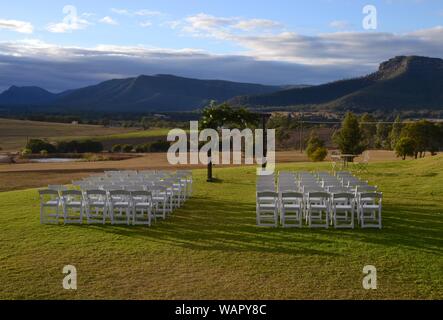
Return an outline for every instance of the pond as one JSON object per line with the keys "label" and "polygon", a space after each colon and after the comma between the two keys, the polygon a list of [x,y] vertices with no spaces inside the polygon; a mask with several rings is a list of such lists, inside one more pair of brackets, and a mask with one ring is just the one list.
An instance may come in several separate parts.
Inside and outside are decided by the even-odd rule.
{"label": "pond", "polygon": [[42,163],[56,163],[71,162],[75,162],[80,161],[83,159],[75,158],[38,158],[36,159],[32,159],[28,160],[31,162]]}

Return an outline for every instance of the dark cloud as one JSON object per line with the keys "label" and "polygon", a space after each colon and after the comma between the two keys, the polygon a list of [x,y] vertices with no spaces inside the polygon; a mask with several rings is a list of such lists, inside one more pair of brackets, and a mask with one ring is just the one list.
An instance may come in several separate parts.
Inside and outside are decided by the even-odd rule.
{"label": "dark cloud", "polygon": [[180,76],[207,79],[220,79],[234,81],[270,84],[315,84],[364,74],[372,71],[374,66],[311,66],[285,62],[265,61],[260,61],[251,57],[239,56],[220,56],[198,53],[176,53],[152,52],[142,55],[135,54],[131,55],[116,54],[114,52],[74,49],[70,50],[64,49],[70,52],[57,53],[56,57],[46,56],[39,53],[26,56],[0,55],[0,91],[12,85],[24,86],[29,85],[37,85],[52,91],[60,91],[89,85],[113,78],[122,78],[146,74],[172,74]]}

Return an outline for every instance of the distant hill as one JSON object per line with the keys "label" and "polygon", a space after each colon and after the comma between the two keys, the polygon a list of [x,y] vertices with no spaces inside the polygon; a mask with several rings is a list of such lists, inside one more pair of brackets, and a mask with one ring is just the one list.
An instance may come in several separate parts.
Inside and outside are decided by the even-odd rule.
{"label": "distant hill", "polygon": [[316,86],[283,90],[269,94],[251,95],[233,98],[230,102],[234,105],[245,105],[251,107],[282,107],[283,109],[312,107],[316,108],[338,110],[354,110],[361,111],[401,109],[405,110],[428,109],[443,109],[443,59],[414,56],[399,56],[382,63],[377,72],[364,77],[338,81]]}
{"label": "distant hill", "polygon": [[40,105],[49,104],[53,102],[57,97],[57,95],[38,87],[32,86],[22,87],[12,86],[0,94],[0,105],[12,105],[16,106],[25,105]]}
{"label": "distant hill", "polygon": [[284,87],[216,80],[202,80],[179,77],[171,75],[160,75],[150,76],[143,75],[133,78],[109,80],[95,85],[73,90],[69,90],[58,94],[54,94],[37,87],[19,87],[13,86],[0,95],[0,106],[6,107],[10,111],[28,111],[37,110],[41,112],[47,111],[70,112],[97,112],[101,113],[116,112],[189,111],[204,107],[212,100],[223,102],[239,95],[264,94],[280,90]]}

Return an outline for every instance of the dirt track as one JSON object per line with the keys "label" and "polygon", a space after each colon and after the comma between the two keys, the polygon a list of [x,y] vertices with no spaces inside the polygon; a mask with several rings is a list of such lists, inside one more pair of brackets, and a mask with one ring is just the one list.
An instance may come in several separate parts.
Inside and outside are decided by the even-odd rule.
{"label": "dirt track", "polygon": [[[83,178],[97,172],[101,172],[105,170],[146,169],[159,169],[196,168],[204,168],[204,165],[173,166],[169,164],[165,153],[154,153],[131,159],[118,161],[86,162],[60,163],[35,163],[13,164],[4,164],[0,165],[0,191],[16,190],[37,187],[41,187],[50,184],[67,184],[74,180]],[[276,153],[277,163],[290,162],[301,162],[308,161],[306,155],[296,151],[285,151]],[[385,161],[389,161],[397,159],[393,153],[389,151],[370,151],[370,162]],[[214,168],[219,168],[222,166],[218,165]],[[362,160],[357,157],[357,161]]]}

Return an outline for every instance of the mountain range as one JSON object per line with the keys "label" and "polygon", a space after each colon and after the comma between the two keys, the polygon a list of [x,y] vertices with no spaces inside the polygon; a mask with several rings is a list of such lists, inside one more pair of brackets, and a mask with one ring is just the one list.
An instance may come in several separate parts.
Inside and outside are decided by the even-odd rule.
{"label": "mountain range", "polygon": [[263,107],[296,108],[300,109],[311,107],[324,110],[353,110],[362,111],[403,109],[404,110],[431,109],[443,109],[443,59],[414,56],[398,56],[380,64],[378,71],[363,77],[338,81],[316,86],[283,90],[267,94],[252,95],[237,97],[231,100],[231,104],[253,107]]}
{"label": "mountain range", "polygon": [[6,109],[13,112],[33,111],[46,112],[97,112],[101,113],[126,112],[155,112],[190,111],[202,108],[212,100],[220,102],[226,101],[235,106],[245,106],[253,108],[266,108],[284,110],[300,110],[305,109],[370,111],[375,110],[392,110],[443,109],[443,59],[414,56],[398,56],[380,64],[379,68],[376,72],[362,77],[337,81],[315,86],[272,86],[216,80],[202,80],[179,77],[171,75],[140,76],[132,78],[110,80],[91,86],[55,94],[38,87],[12,87],[0,94],[0,109]]}
{"label": "mountain range", "polygon": [[0,94],[0,105],[18,109],[29,109],[33,107],[37,110],[43,110],[49,108],[66,112],[127,112],[192,111],[203,107],[213,100],[221,102],[228,100],[236,96],[271,93],[284,88],[283,87],[215,80],[202,80],[179,77],[171,75],[158,75],[152,76],[142,75],[133,78],[108,80],[95,85],[55,94],[37,87],[12,87]]}

